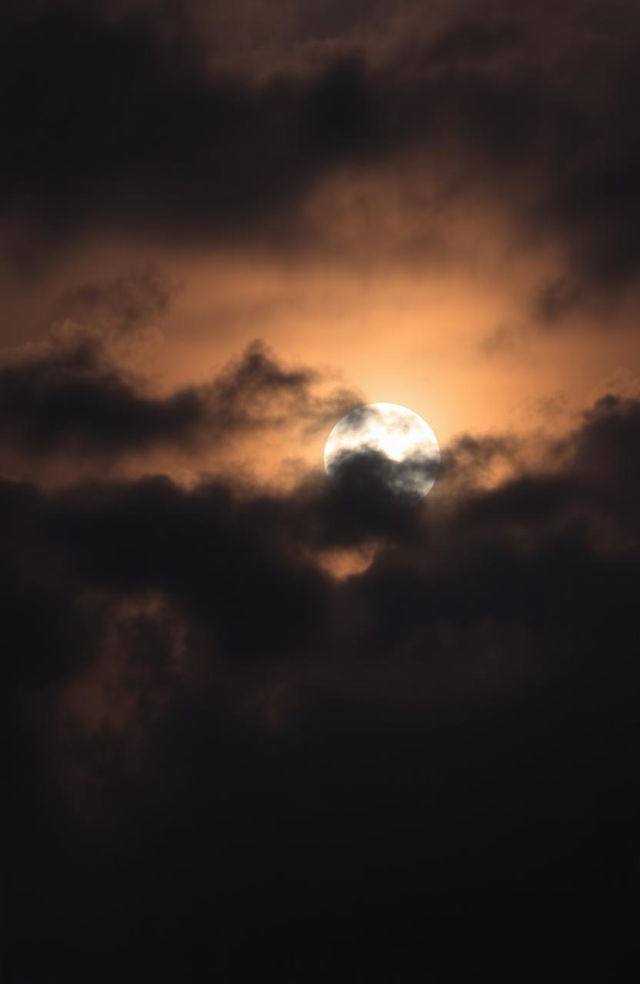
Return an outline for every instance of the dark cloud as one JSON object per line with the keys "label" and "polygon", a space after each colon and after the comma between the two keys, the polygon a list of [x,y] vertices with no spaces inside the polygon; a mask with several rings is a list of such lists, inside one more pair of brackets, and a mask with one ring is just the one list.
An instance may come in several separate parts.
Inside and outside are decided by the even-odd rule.
{"label": "dark cloud", "polygon": [[[12,846],[9,868],[12,979],[46,980],[53,966],[69,979],[133,980],[152,969],[156,979],[199,979],[205,967],[230,980],[246,980],[259,965],[280,968],[285,979],[352,979],[353,969],[408,968],[419,958],[457,982],[479,965],[493,967],[497,980],[536,980],[545,966],[550,980],[564,980],[572,967],[605,981],[616,963],[637,967],[629,883],[635,879],[637,695],[640,672],[633,648],[637,588],[637,402],[608,396],[593,407],[542,468],[519,472],[493,488],[478,486],[473,478],[497,455],[513,454],[513,441],[461,439],[434,495],[416,507],[387,507],[360,470],[351,491],[314,475],[280,495],[210,480],[186,491],[164,477],[80,485],[55,492],[5,480],[0,490],[3,542],[0,616],[16,789],[9,812]],[[363,573],[337,582],[318,561],[324,550],[377,542],[374,562]],[[471,955],[454,946],[461,935],[474,943]]]}
{"label": "dark cloud", "polygon": [[[386,495],[377,454],[363,466],[359,456],[332,481],[312,475],[293,491],[280,494],[235,489],[223,480],[212,480],[186,491],[164,476],[76,486],[54,493],[6,481],[3,515],[7,517],[7,555],[16,570],[46,572],[47,583],[74,596],[93,589],[118,596],[156,594],[172,599],[210,634],[218,657],[268,659],[326,651],[326,633],[341,632],[349,622],[349,598],[380,589],[379,601],[367,603],[366,635],[360,645],[364,654],[381,634],[378,619],[396,596],[404,614],[387,620],[399,636],[388,649],[394,653],[398,640],[429,629],[432,619],[469,623],[498,619],[534,632],[570,626],[577,640],[583,581],[594,598],[614,576],[622,578],[610,603],[621,609],[630,606],[636,521],[637,467],[629,450],[636,440],[640,413],[637,402],[607,396],[585,415],[583,425],[560,446],[548,471],[522,471],[492,488],[474,484],[483,463],[510,452],[508,441],[461,439],[451,453],[464,463],[445,466],[437,495],[418,505],[401,507]],[[361,546],[371,539],[382,545],[373,567],[339,589],[315,562],[318,551],[351,545]],[[336,591],[343,596],[344,611],[337,602]],[[255,614],[244,619],[247,604]]]}
{"label": "dark cloud", "polygon": [[[364,139],[360,115],[362,100],[359,72],[333,70],[309,84],[284,76],[258,86],[247,79],[210,76],[191,46],[160,41],[143,16],[106,22],[91,9],[62,5],[47,7],[34,19],[19,17],[4,30],[2,46],[4,85],[12,94],[5,123],[10,154],[4,162],[0,192],[6,209],[16,208],[37,218],[45,234],[62,239],[93,224],[171,237],[206,240],[246,229],[254,230],[269,218],[285,231],[291,225],[286,211],[315,181],[327,154],[343,157]],[[334,123],[330,112],[338,106],[340,122]]]}
{"label": "dark cloud", "polygon": [[304,201],[325,177],[351,165],[375,169],[380,162],[410,155],[415,173],[441,197],[475,201],[479,193],[493,207],[509,213],[522,245],[554,239],[561,243],[567,267],[539,299],[543,317],[556,319],[579,294],[628,281],[638,269],[637,113],[632,98],[636,91],[635,12],[626,4],[609,4],[606,15],[594,5],[581,2],[546,10],[544,23],[532,4],[510,11],[495,5],[482,19],[462,4],[439,29],[421,26],[415,10],[395,51],[382,60],[364,46],[358,54],[336,54],[318,66],[282,70],[275,61],[261,79],[210,69],[196,30],[158,30],[175,15],[160,5],[124,7],[117,16],[101,5],[43,4],[29,15],[8,7],[2,38],[2,87],[7,94],[0,196],[6,213],[34,223],[47,238],[64,241],[81,231],[114,229],[191,242],[240,240],[280,247],[290,242],[312,244],[315,233],[304,216]]}
{"label": "dark cloud", "polygon": [[594,406],[585,416],[584,426],[575,437],[575,455],[583,473],[612,491],[630,497],[638,482],[640,465],[637,456],[628,452],[640,435],[640,416],[637,400],[610,394],[599,399]]}
{"label": "dark cloud", "polygon": [[[8,449],[31,458],[87,454],[90,458],[119,456],[168,445],[185,453],[217,445],[243,433],[295,423],[313,430],[352,408],[357,398],[344,388],[323,396],[313,391],[320,376],[310,369],[286,369],[259,342],[249,346],[242,358],[231,364],[209,383],[186,387],[164,397],[145,392],[144,382],[129,377],[111,361],[95,334],[78,332],[0,369],[0,438]],[[158,306],[156,297],[141,302],[126,289],[122,308],[122,284],[118,284],[117,303],[108,289],[86,287],[74,293],[75,301],[107,304],[122,327],[131,326],[149,307]]]}
{"label": "dark cloud", "polygon": [[355,451],[343,451],[337,454],[330,465],[330,474],[338,496],[345,495],[355,503],[362,499],[370,506],[375,502],[386,513],[394,502],[397,507],[421,500],[425,487],[434,481],[439,471],[439,461],[428,455],[415,453],[397,462],[371,448],[364,447]]}

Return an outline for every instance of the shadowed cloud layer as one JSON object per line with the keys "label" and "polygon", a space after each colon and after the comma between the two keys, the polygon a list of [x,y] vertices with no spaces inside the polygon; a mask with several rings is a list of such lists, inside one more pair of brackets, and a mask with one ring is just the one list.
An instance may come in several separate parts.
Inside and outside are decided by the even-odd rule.
{"label": "shadowed cloud layer", "polygon": [[187,454],[206,449],[248,432],[291,424],[292,419],[298,424],[315,430],[354,406],[356,396],[343,388],[323,397],[311,391],[320,375],[308,369],[283,369],[259,342],[251,346],[244,355],[208,384],[183,388],[164,397],[145,392],[144,383],[128,377],[111,360],[97,337],[79,331],[69,339],[48,344],[39,351],[0,368],[0,440],[13,452],[45,458],[57,455],[119,456],[167,445]]}
{"label": "shadowed cloud layer", "polygon": [[221,8],[186,4],[179,18],[175,5],[46,3],[7,9],[3,15],[1,74],[7,98],[0,198],[16,229],[25,223],[52,245],[91,229],[92,235],[116,231],[186,243],[224,241],[312,250],[318,234],[305,207],[310,195],[331,175],[374,173],[386,163],[410,163],[404,210],[423,212],[422,241],[439,218],[441,204],[485,202],[490,211],[508,215],[520,246],[550,243],[559,246],[566,268],[541,289],[538,307],[551,320],[583,294],[634,277],[639,261],[637,63],[634,46],[638,18],[629,3],[600,5],[580,0],[559,6],[493,4],[480,12],[474,3],[459,3],[447,15],[427,17],[420,6],[408,4],[404,21],[382,3],[379,23],[404,24],[387,51],[377,50],[373,35],[347,31],[342,45],[318,47],[317,56],[297,68],[285,59],[287,45],[306,50],[295,32],[274,51],[257,77],[250,67],[221,68],[214,40],[227,25]]}
{"label": "shadowed cloud layer", "polygon": [[[116,950],[125,954],[120,980],[135,980],[144,959],[168,980],[187,947],[221,973],[253,973],[254,957],[243,952],[241,926],[263,936],[268,961],[274,961],[281,919],[289,926],[288,952],[312,981],[331,971],[330,954],[321,948],[317,966],[306,962],[317,931],[296,923],[291,892],[322,933],[342,933],[346,917],[330,900],[338,889],[357,909],[340,960],[373,969],[377,947],[363,953],[358,942],[370,921],[396,938],[410,910],[440,926],[441,905],[453,906],[464,932],[493,939],[484,915],[475,929],[456,893],[479,891],[475,878],[486,880],[487,919],[513,919],[501,907],[502,890],[545,899],[545,933],[561,932],[549,884],[574,892],[586,857],[598,891],[610,900],[611,869],[630,848],[624,829],[609,849],[606,834],[621,813],[635,818],[634,781],[638,668],[627,647],[633,632],[638,572],[637,473],[634,455],[640,433],[640,404],[608,395],[587,412],[578,428],[547,451],[547,466],[521,471],[487,489],[472,479],[498,453],[517,461],[515,442],[464,438],[445,453],[442,480],[425,503],[402,509],[384,504],[372,472],[333,484],[312,473],[291,491],[276,493],[211,479],[187,490],[163,476],[77,485],[56,491],[4,480],[0,492],[3,545],[1,611],[7,691],[5,720],[11,725],[17,792],[12,804],[12,931],[36,980],[50,937],[68,980],[80,979],[94,952],[108,953],[104,980],[112,980]],[[292,386],[304,409],[306,373],[285,373],[255,349],[222,378],[250,404],[257,376]],[[356,576],[336,581],[320,560],[328,550],[376,546],[372,565]],[[608,917],[592,915],[592,942],[581,941],[577,959],[590,967],[617,939]],[[522,963],[531,911],[501,955],[523,981],[541,965]],[[581,909],[562,930],[560,969],[575,945]],[[447,932],[429,937],[433,966],[444,966]],[[418,885],[401,875],[407,865],[430,876]],[[63,809],[67,836],[57,841],[57,810]],[[369,889],[365,871],[377,870],[378,889]],[[119,904],[121,879],[129,886],[126,908]],[[459,975],[469,970],[463,954],[453,961]],[[405,959],[418,957],[413,937]],[[145,421],[144,403],[130,411]],[[188,874],[197,864],[205,883]],[[37,831],[48,814],[45,841]],[[91,950],[82,958],[75,941]]]}

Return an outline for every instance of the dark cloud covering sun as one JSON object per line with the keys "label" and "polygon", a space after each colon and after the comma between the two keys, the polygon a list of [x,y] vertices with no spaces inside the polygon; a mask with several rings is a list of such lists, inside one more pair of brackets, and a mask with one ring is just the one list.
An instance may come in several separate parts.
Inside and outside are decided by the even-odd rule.
{"label": "dark cloud covering sun", "polygon": [[638,12],[629,2],[448,3],[228,0],[6,0],[0,11],[3,156],[0,162],[0,627],[6,748],[3,978],[8,984],[293,981],[584,982],[635,982],[640,972],[637,831],[640,799],[637,631],[640,392]]}

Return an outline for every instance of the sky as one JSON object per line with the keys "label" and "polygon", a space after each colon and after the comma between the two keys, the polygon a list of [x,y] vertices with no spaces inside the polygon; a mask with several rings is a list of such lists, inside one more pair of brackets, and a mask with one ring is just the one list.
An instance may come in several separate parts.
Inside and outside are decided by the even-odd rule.
{"label": "sky", "polygon": [[[410,981],[626,982],[638,980],[639,667],[635,646],[639,563],[640,315],[640,16],[630,0],[439,0],[235,0],[5,0],[0,13],[3,154],[0,163],[0,583],[6,771],[3,977],[11,984],[251,981],[268,976],[287,982]],[[438,436],[442,458],[436,485],[420,504],[389,501],[380,460],[357,459],[331,482],[321,465],[324,441],[341,416],[371,401],[403,404],[423,416]]]}

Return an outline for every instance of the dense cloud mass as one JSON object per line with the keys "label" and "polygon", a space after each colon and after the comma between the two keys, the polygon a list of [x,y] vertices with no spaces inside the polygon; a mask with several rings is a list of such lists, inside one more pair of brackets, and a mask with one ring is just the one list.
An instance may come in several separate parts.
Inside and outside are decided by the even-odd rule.
{"label": "dense cloud mass", "polygon": [[[389,32],[386,47],[375,43],[363,11],[332,25],[329,9],[316,19],[301,3],[289,24],[274,14],[272,60],[258,72],[255,65],[221,61],[221,33],[232,28],[225,5],[76,3],[59,1],[7,7],[2,17],[1,74],[6,99],[0,200],[13,225],[28,221],[35,235],[53,245],[87,231],[118,229],[188,243],[238,240],[279,249],[287,242],[309,250],[316,236],[304,203],[324,179],[354,167],[359,174],[402,161],[411,162],[407,210],[423,209],[426,229],[438,219],[434,202],[452,198],[471,205],[480,197],[510,215],[521,241],[559,242],[568,266],[542,293],[539,308],[551,318],[574,297],[636,276],[640,255],[639,226],[636,18],[628,3],[593,4],[583,0],[560,5],[453,4],[449,13],[427,15],[420,5],[406,3],[403,16],[381,3],[377,23]],[[298,65],[287,54],[306,51],[314,38],[314,58]],[[246,6],[246,20],[261,25],[262,5]]]}
{"label": "dense cloud mass", "polygon": [[209,384],[187,387],[163,397],[147,393],[137,380],[129,378],[113,363],[97,339],[82,331],[59,343],[49,343],[40,351],[0,367],[0,439],[10,451],[48,457],[59,455],[117,456],[165,445],[191,452],[214,446],[244,432],[285,425],[292,417],[311,428],[322,426],[354,405],[357,396],[342,388],[322,397],[311,390],[319,375],[307,369],[283,369],[259,343],[253,344],[237,362],[229,366]]}
{"label": "dense cloud mass", "polygon": [[[640,545],[640,389],[634,366],[639,235],[638,11],[626,0],[549,3],[294,0],[282,5],[266,0],[5,0],[0,10],[3,156],[0,165],[3,312],[0,363],[0,613],[6,770],[3,855],[3,979],[10,984],[86,984],[404,981],[617,984],[639,979],[640,668],[636,646]],[[313,450],[340,417],[370,400],[401,400],[427,406],[443,449],[435,486],[420,502],[390,493],[390,474],[404,489],[433,466],[417,457],[395,467],[373,450],[345,456],[327,478]],[[519,404],[505,396],[511,377],[533,381]],[[497,403],[504,423],[485,428],[481,409]],[[455,402],[464,428],[446,423]],[[532,406],[547,406],[544,431]]]}
{"label": "dense cloud mass", "polygon": [[[376,469],[333,484],[314,474],[282,494],[210,478],[187,490],[165,476],[96,481],[53,490],[6,479],[2,483],[2,615],[8,720],[18,789],[12,800],[9,869],[14,979],[44,980],[49,960],[69,979],[134,980],[147,973],[169,980],[189,960],[233,981],[256,972],[263,959],[310,980],[345,979],[357,968],[422,966],[464,975],[474,962],[455,946],[461,932],[498,974],[534,981],[558,942],[558,981],[572,968],[629,959],[626,887],[635,876],[634,852],[638,670],[632,650],[639,560],[635,450],[640,434],[640,403],[608,395],[547,455],[548,467],[522,471],[489,488],[473,479],[487,458],[517,455],[513,443],[465,438],[446,454],[437,496],[402,510],[378,496]],[[321,561],[328,552],[371,545],[377,550],[368,569],[338,581]],[[227,375],[251,407],[254,350]],[[546,937],[539,955],[523,957],[536,920]],[[244,936],[260,940],[260,957],[245,950]],[[293,380],[270,361],[269,378]],[[372,928],[387,941],[366,942]],[[515,892],[519,909],[502,903]],[[145,421],[144,404],[129,411]]]}

